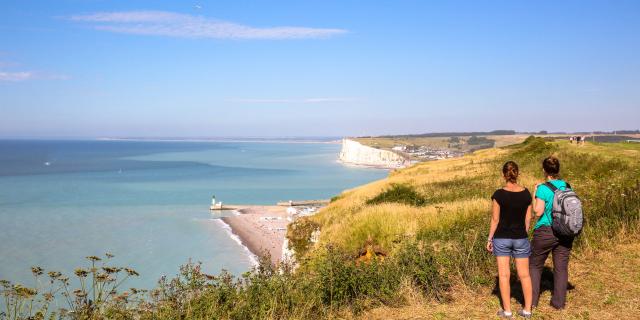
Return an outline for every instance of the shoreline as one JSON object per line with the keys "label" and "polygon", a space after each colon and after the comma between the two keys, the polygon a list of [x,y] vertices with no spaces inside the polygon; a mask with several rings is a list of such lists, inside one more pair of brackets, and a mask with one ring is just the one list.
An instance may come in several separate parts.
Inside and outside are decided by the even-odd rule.
{"label": "shoreline", "polygon": [[214,138],[210,139],[168,139],[170,138],[164,139],[160,138],[156,139],[134,138],[112,138],[104,137],[102,138],[88,139],[92,141],[119,141],[142,142],[201,142],[224,143],[267,143],[298,144],[341,144],[340,140],[324,140],[318,139],[314,140],[294,139],[290,140],[284,139],[258,139],[254,140],[249,138],[245,139],[226,139],[222,138],[218,139]]}
{"label": "shoreline", "polygon": [[377,165],[352,162],[345,161],[340,159],[339,159],[335,161],[339,163],[342,165],[347,167],[360,168],[380,169],[381,170],[393,170],[405,168],[411,165],[399,166]]}
{"label": "shoreline", "polygon": [[221,218],[214,218],[213,220],[217,222],[225,231],[229,237],[241,246],[248,257],[252,266],[257,266],[259,263],[259,258],[242,240],[238,235],[234,233],[230,225]]}
{"label": "shoreline", "polygon": [[244,247],[248,250],[256,264],[258,259],[262,257],[269,256],[272,264],[277,265],[280,261],[282,257],[287,227],[290,221],[288,220],[287,207],[283,206],[266,206],[258,205],[252,206],[248,205],[246,206],[236,206],[235,215],[226,217],[220,217],[219,220],[228,227],[232,237],[236,236]]}

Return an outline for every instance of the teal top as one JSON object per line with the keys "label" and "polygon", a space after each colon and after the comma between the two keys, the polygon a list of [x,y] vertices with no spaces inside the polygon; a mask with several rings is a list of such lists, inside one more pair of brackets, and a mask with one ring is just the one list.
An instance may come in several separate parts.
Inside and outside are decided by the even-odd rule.
{"label": "teal top", "polygon": [[[535,225],[534,230],[540,227],[545,226],[552,226],[552,219],[553,221],[552,211],[554,192],[548,187],[543,184],[540,184],[537,189],[535,197],[544,201],[545,201],[545,208],[544,212]],[[549,182],[559,189],[563,191],[566,187],[566,182],[562,180],[550,180]]]}

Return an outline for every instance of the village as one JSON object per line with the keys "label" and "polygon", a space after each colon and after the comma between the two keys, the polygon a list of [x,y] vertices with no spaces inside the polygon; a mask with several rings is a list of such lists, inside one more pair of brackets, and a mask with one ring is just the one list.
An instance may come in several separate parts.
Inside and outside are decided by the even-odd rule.
{"label": "village", "polygon": [[427,146],[403,145],[399,145],[392,147],[392,151],[400,152],[409,156],[412,160],[422,161],[437,160],[462,156],[465,153],[461,151],[456,151],[448,149],[442,148],[436,148]]}

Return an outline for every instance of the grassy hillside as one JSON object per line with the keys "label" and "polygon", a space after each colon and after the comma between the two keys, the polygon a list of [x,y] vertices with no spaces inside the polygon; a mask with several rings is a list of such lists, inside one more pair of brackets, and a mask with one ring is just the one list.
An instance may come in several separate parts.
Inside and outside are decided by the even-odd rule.
{"label": "grassy hillside", "polygon": [[406,251],[407,243],[415,243],[436,267],[438,283],[444,283],[439,302],[456,299],[455,288],[476,291],[491,288],[495,283],[495,269],[493,257],[484,251],[484,246],[488,230],[491,193],[502,185],[501,166],[507,160],[515,160],[521,167],[521,183],[533,191],[536,184],[542,182],[541,160],[552,153],[561,159],[563,177],[571,182],[584,201],[587,221],[584,232],[577,240],[573,255],[586,260],[603,250],[611,250],[617,242],[636,242],[640,212],[640,160],[640,146],[633,144],[589,144],[579,147],[564,141],[546,141],[540,138],[530,138],[522,144],[500,149],[483,150],[462,158],[420,164],[391,173],[389,178],[347,191],[335,198],[331,204],[309,221],[321,229],[320,244],[306,247],[305,256],[313,260],[314,252],[329,244],[353,256],[370,244],[393,257]]}
{"label": "grassy hillside", "polygon": [[[424,163],[390,173],[388,178],[342,193],[317,215],[298,220],[288,228],[288,236],[296,251],[299,264],[296,270],[285,264],[278,270],[271,268],[268,257],[254,270],[237,279],[224,272],[216,276],[203,274],[198,265],[186,265],[175,279],[161,279],[157,288],[149,292],[134,290],[110,289],[118,274],[137,276],[133,270],[100,265],[105,262],[89,256],[91,265],[74,273],[83,286],[74,291],[68,279],[57,273],[49,273],[53,286],[69,303],[66,311],[56,313],[55,317],[90,319],[225,319],[400,318],[489,318],[498,307],[498,300],[492,293],[495,287],[495,260],[484,248],[489,222],[490,194],[502,184],[500,169],[505,160],[514,160],[520,164],[523,184],[531,190],[542,180],[541,160],[552,153],[560,158],[564,177],[573,185],[584,201],[587,220],[584,231],[576,243],[570,280],[575,287],[570,293],[568,311],[556,314],[542,306],[535,318],[617,318],[630,312],[640,312],[637,268],[638,256],[640,209],[640,144],[588,144],[580,147],[563,142],[546,141],[541,138],[528,138],[524,143],[503,148],[485,150],[460,158]],[[44,316],[52,313],[46,309],[49,289],[22,287],[1,281],[10,312],[0,315],[0,319],[26,318],[40,311]],[[316,230],[320,231],[319,241],[313,244],[310,239]],[[33,275],[45,278],[47,272],[36,268]]]}
{"label": "grassy hillside", "polygon": [[[493,191],[502,185],[501,166],[507,160],[514,160],[521,166],[521,183],[533,192],[535,185],[543,181],[541,160],[552,153],[561,159],[563,177],[571,183],[584,200],[587,213],[587,226],[579,242],[579,249],[593,249],[605,244],[605,234],[615,233],[624,221],[628,197],[623,196],[626,189],[636,190],[640,172],[640,144],[588,144],[580,147],[564,142],[547,142],[539,138],[530,139],[523,144],[500,149],[483,150],[461,158],[423,163],[391,173],[388,178],[345,192],[312,219],[322,230],[321,243],[332,242],[353,253],[361,248],[369,236],[379,245],[391,251],[398,238],[415,237],[419,239],[442,242],[464,234],[473,240],[475,233],[482,236],[482,246],[487,232],[490,197]],[[389,196],[385,201],[370,201],[399,189],[412,194],[412,201],[406,201],[401,195]],[[630,212],[630,218],[637,218],[637,212]],[[462,233],[450,232],[461,228]]]}

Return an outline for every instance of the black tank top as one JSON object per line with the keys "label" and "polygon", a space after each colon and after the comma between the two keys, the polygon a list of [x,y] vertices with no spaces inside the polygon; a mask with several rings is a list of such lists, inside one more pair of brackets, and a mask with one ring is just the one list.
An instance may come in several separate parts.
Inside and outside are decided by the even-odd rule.
{"label": "black tank top", "polygon": [[494,234],[494,238],[520,239],[527,238],[527,232],[525,228],[525,221],[527,209],[532,202],[532,197],[528,189],[525,188],[523,191],[517,192],[512,192],[501,189],[496,190],[492,196],[492,200],[496,200],[500,207],[500,219],[496,230]]}

